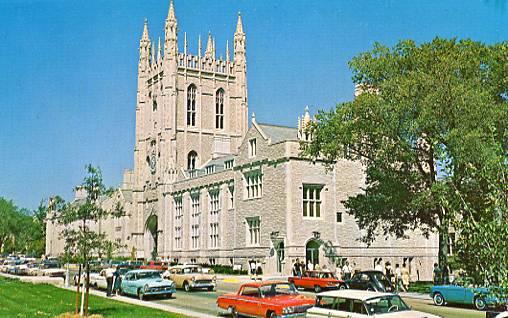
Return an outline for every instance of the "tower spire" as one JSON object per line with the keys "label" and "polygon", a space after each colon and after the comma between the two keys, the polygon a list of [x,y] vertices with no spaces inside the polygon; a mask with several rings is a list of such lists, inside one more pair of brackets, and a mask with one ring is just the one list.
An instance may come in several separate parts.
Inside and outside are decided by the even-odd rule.
{"label": "tower spire", "polygon": [[165,24],[165,36],[164,57],[167,58],[175,57],[178,53],[177,36],[178,25],[174,8],[173,0],[171,0],[167,18]]}
{"label": "tower spire", "polygon": [[161,47],[161,39],[159,35],[158,42],[157,57],[157,62],[160,62],[162,58],[161,53],[162,48]]}
{"label": "tower spire", "polygon": [[229,46],[229,42],[227,39],[226,44],[226,61],[229,62],[230,58]]}
{"label": "tower spire", "polygon": [[245,52],[246,48],[245,41],[246,37],[243,29],[243,25],[241,13],[239,11],[238,15],[237,26],[234,36],[234,62],[237,63],[244,63],[245,61]]}
{"label": "tower spire", "polygon": [[205,58],[210,59],[212,58],[213,50],[213,41],[212,36],[210,31],[209,30],[207,44],[205,51]]}
{"label": "tower spire", "polygon": [[188,47],[187,40],[187,36],[185,31],[184,34],[184,53],[186,56],[187,52],[187,45]]}
{"label": "tower spire", "polygon": [[202,49],[202,43],[201,36],[199,33],[198,40],[198,56],[201,57]]}
{"label": "tower spire", "polygon": [[139,72],[140,74],[149,68],[150,64],[151,42],[149,37],[148,26],[148,20],[145,18],[142,36],[141,36],[139,48]]}
{"label": "tower spire", "polygon": [[147,18],[145,18],[144,23],[143,33],[142,34],[141,41],[149,41],[148,23],[148,22]]}

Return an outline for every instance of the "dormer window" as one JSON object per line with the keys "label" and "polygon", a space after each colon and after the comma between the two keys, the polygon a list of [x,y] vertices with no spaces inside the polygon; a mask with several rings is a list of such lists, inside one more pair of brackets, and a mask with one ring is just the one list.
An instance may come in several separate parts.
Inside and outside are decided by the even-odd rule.
{"label": "dormer window", "polygon": [[206,169],[206,174],[210,174],[215,172],[215,166],[213,165],[209,166],[207,166]]}
{"label": "dormer window", "polygon": [[187,169],[190,170],[195,170],[196,168],[197,157],[197,153],[194,151],[190,151],[192,152],[189,152],[188,156],[187,160],[188,159]]}
{"label": "dormer window", "polygon": [[229,160],[225,161],[224,166],[225,169],[232,169],[234,166],[234,159]]}
{"label": "dormer window", "polygon": [[256,139],[254,138],[249,140],[249,157],[251,157],[251,158],[256,156]]}

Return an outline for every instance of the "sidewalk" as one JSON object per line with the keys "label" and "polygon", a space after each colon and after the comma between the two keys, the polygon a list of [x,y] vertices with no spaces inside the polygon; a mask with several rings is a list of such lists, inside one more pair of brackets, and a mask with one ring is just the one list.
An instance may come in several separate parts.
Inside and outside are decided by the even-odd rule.
{"label": "sidewalk", "polygon": [[431,298],[429,294],[425,293],[407,292],[400,292],[399,294],[401,297],[415,299],[426,300],[430,300]]}

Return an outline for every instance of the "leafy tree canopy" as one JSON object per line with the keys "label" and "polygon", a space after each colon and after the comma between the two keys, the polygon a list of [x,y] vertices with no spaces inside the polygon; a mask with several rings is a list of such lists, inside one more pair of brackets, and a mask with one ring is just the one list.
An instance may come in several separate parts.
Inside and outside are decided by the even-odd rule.
{"label": "leafy tree canopy", "polygon": [[[503,189],[496,189],[506,173],[508,108],[506,99],[508,95],[508,44],[487,45],[469,40],[445,39],[437,38],[430,42],[419,45],[409,40],[400,42],[392,48],[376,43],[371,51],[359,55],[350,62],[354,82],[361,93],[353,101],[340,104],[332,111],[321,111],[317,116],[318,121],[310,127],[314,139],[308,144],[302,144],[303,154],[315,158],[323,158],[330,162],[341,158],[359,160],[365,168],[366,180],[364,191],[344,202],[349,214],[354,215],[361,229],[365,230],[364,242],[372,242],[378,235],[405,237],[410,230],[420,229],[425,235],[437,230],[440,235],[440,264],[446,266],[448,230],[452,224],[460,231],[460,225],[466,220],[483,223],[494,219],[493,211],[499,211],[499,200],[506,200],[506,182]],[[504,190],[504,198],[499,196]]]}

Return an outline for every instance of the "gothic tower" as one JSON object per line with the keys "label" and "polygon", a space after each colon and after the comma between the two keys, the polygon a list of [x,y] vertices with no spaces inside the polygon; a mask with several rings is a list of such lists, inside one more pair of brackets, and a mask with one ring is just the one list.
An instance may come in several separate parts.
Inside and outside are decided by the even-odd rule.
{"label": "gothic tower", "polygon": [[144,258],[149,256],[148,248],[156,242],[147,243],[145,224],[147,218],[153,214],[160,216],[167,208],[162,202],[163,194],[178,177],[193,177],[194,171],[213,158],[236,153],[248,128],[248,110],[246,64],[246,47],[241,15],[239,13],[234,38],[234,58],[230,61],[229,42],[225,47],[225,59],[216,57],[216,46],[214,37],[209,33],[204,54],[202,54],[201,39],[199,35],[197,54],[188,53],[187,34],[184,33],[183,49],[180,53],[178,41],[178,24],[173,1],[171,1],[165,23],[163,53],[159,38],[158,47],[151,41],[146,19],[139,47],[138,84],[136,112],[136,136],[134,154],[134,203],[137,211],[132,230],[134,242],[139,235],[138,242],[132,243],[139,250],[144,250]]}

